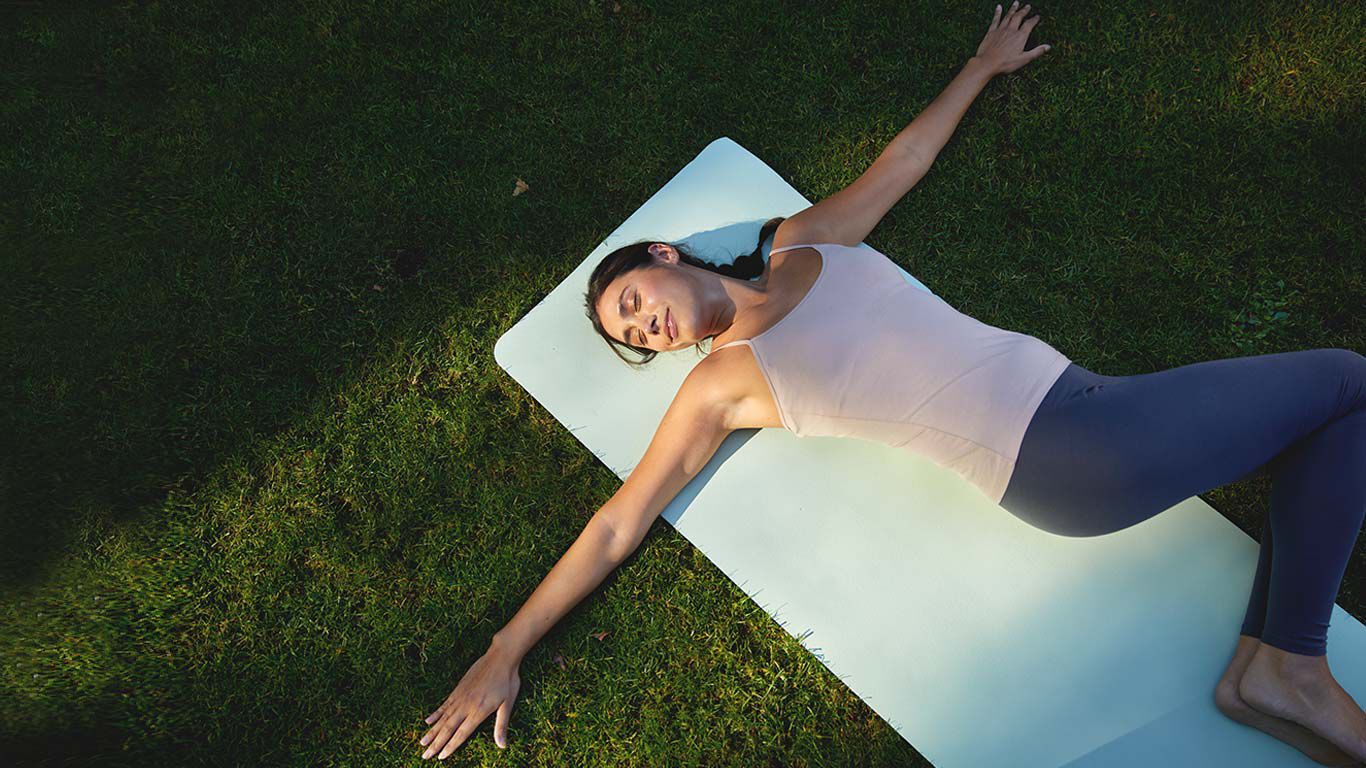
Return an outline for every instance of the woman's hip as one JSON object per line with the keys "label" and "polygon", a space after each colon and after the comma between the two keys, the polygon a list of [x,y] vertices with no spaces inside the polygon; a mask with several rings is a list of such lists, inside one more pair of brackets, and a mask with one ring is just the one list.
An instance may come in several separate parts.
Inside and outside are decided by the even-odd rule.
{"label": "woman's hip", "polygon": [[1152,373],[1127,376],[1104,376],[1072,363],[1041,402],[1026,431],[1001,506],[1040,528],[1071,536],[1101,535],[1133,525],[1195,494],[1238,480],[1264,467],[1290,444],[1353,409],[1366,409],[1366,357],[1344,349],[1315,349],[1199,362]]}

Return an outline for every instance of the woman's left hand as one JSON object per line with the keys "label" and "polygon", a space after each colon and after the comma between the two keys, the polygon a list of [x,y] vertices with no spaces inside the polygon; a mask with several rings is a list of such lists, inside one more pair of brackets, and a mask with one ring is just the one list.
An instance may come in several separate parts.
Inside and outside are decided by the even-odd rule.
{"label": "woman's left hand", "polygon": [[1031,7],[1028,3],[1021,8],[1016,0],[1002,19],[1002,8],[998,4],[994,17],[986,35],[977,49],[976,57],[985,63],[993,74],[1011,73],[1044,54],[1052,47],[1048,45],[1038,45],[1028,51],[1023,50],[1031,31],[1041,18],[1037,16],[1024,20]]}

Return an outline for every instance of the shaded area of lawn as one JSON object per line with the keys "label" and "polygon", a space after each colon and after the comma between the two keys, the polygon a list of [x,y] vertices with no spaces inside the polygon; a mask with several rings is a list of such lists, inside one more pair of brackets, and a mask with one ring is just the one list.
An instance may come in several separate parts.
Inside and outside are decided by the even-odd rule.
{"label": "shaded area of lawn", "polygon": [[[0,184],[0,312],[0,504],[0,756],[93,763],[384,764],[415,758],[421,723],[617,486],[617,480],[493,363],[492,344],[611,230],[711,140],[726,134],[759,155],[813,201],[848,185],[972,54],[991,14],[937,3],[851,4],[817,18],[799,4],[683,8],[610,2],[532,6],[331,3],[131,4],[108,8],[9,5],[0,10]],[[986,322],[1041,336],[1092,371],[1123,376],[1214,358],[1318,347],[1366,348],[1361,81],[1360,10],[1323,3],[1193,11],[1173,2],[1154,9],[1047,9],[1035,37],[1055,47],[1041,61],[988,86],[928,175],[868,239],[956,306]],[[660,764],[927,765],[917,753],[665,522],[637,553],[527,657],[507,753],[492,747],[490,718],[454,762]],[[1260,475],[1205,496],[1256,539],[1270,484]],[[1359,541],[1338,604],[1361,618],[1366,542]]]}

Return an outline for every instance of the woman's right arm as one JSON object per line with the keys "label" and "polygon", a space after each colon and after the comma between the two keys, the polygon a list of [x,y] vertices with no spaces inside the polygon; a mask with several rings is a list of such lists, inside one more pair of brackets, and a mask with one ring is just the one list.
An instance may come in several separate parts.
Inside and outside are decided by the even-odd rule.
{"label": "woman's right arm", "polygon": [[516,672],[523,657],[564,615],[593,590],[637,548],[662,510],[710,459],[729,432],[734,411],[733,381],[715,370],[721,361],[709,357],[693,368],[671,403],[641,460],[612,498],[590,519],[585,528],[510,621],[494,635],[489,649],[469,670],[440,707],[425,719],[432,726],[421,739],[425,758],[436,755],[442,758],[457,749],[489,714],[496,710],[495,741],[500,747],[506,746],[506,729],[520,681]]}

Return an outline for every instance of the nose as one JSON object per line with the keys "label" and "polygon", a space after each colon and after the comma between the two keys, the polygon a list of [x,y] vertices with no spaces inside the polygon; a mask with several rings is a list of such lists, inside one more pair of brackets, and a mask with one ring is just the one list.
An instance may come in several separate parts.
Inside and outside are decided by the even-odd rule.
{"label": "nose", "polygon": [[660,335],[663,331],[662,322],[659,315],[652,315],[647,318],[642,318],[642,326],[645,330],[645,338],[647,344],[654,337]]}

